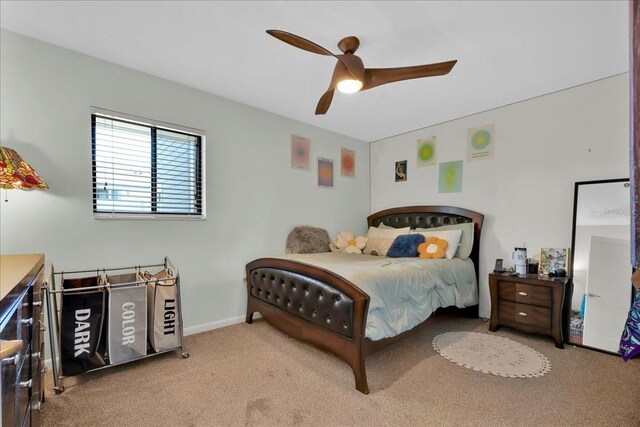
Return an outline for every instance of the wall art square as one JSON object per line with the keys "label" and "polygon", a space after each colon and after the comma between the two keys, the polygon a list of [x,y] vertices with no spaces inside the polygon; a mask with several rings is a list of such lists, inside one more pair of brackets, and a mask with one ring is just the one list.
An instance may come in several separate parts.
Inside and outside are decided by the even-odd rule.
{"label": "wall art square", "polygon": [[439,176],[438,193],[454,193],[462,191],[463,161],[459,160],[460,161],[444,162],[439,164]]}
{"label": "wall art square", "polygon": [[402,182],[407,181],[407,162],[408,161],[404,160],[403,161],[399,161],[395,162],[395,182]]}
{"label": "wall art square", "polygon": [[318,157],[318,186],[325,188],[333,188],[334,184],[334,177],[333,160],[331,159],[322,158]]}
{"label": "wall art square", "polygon": [[417,141],[417,150],[416,167],[420,167],[429,166],[435,165],[437,160],[436,151],[437,140],[435,136],[423,139]]}
{"label": "wall art square", "polygon": [[351,177],[355,177],[355,151],[349,150],[341,147],[341,176]]}
{"label": "wall art square", "polygon": [[291,135],[291,168],[299,169],[310,170],[310,162],[309,151],[310,143],[309,139],[301,137],[295,135]]}
{"label": "wall art square", "polygon": [[540,248],[539,267],[539,274],[547,274],[556,270],[563,269],[568,272],[569,248]]}
{"label": "wall art square", "polygon": [[468,129],[467,154],[467,161],[490,159],[493,158],[495,146],[495,125],[491,124],[491,125]]}

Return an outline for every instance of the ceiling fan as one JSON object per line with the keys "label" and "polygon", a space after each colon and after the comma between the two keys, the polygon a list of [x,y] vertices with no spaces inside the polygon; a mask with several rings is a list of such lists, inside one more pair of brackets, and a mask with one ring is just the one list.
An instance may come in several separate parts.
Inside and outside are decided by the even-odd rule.
{"label": "ceiling fan", "polygon": [[359,48],[359,39],[354,36],[344,37],[337,45],[343,54],[335,54],[315,43],[294,34],[279,30],[267,30],[268,34],[288,44],[313,53],[333,57],[338,60],[328,89],[322,96],[317,105],[315,115],[321,115],[326,113],[331,103],[335,89],[345,93],[353,93],[389,83],[405,80],[426,77],[445,75],[451,71],[457,60],[424,65],[392,68],[365,68],[361,59],[353,53]]}

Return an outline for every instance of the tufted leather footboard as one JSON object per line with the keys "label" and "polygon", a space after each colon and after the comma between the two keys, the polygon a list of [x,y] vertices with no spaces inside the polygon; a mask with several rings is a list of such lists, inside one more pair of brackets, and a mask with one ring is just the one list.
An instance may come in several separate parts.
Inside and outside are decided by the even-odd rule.
{"label": "tufted leather footboard", "polygon": [[246,271],[248,293],[247,314],[246,322],[251,324],[253,313],[257,311],[270,323],[290,336],[305,341],[332,352],[345,360],[352,367],[356,381],[356,388],[363,393],[368,393],[362,348],[369,297],[352,283],[341,277],[327,270],[299,262],[281,259],[263,258],[247,264]]}
{"label": "tufted leather footboard", "polygon": [[252,270],[248,281],[248,285],[251,296],[318,325],[348,337],[353,337],[353,300],[342,292],[332,288],[329,284],[290,271],[269,267],[263,267]]}

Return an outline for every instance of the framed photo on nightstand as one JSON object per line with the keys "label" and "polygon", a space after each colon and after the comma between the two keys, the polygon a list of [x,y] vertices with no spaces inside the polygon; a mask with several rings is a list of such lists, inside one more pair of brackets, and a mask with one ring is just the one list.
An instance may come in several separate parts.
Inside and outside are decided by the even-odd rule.
{"label": "framed photo on nightstand", "polygon": [[562,269],[563,270],[568,271],[569,252],[569,248],[557,248],[554,247],[550,248],[540,248],[539,267],[539,274],[548,274],[551,272]]}

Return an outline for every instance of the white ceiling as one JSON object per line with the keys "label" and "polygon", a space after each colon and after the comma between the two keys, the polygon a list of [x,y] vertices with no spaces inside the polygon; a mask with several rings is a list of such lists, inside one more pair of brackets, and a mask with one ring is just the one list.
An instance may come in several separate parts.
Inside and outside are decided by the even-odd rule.
{"label": "white ceiling", "polygon": [[[0,27],[247,104],[365,141],[372,141],[629,71],[628,1],[542,1],[530,2],[484,1],[468,2],[270,2],[152,1],[0,1]],[[279,29],[295,33],[339,54],[336,44],[344,36],[355,35],[362,41],[357,53],[368,67],[379,68],[425,64],[455,59],[459,61],[449,75],[394,83],[351,95],[337,93],[326,116],[314,116],[316,103],[328,86],[336,60],[292,47],[264,33],[268,29]]]}

